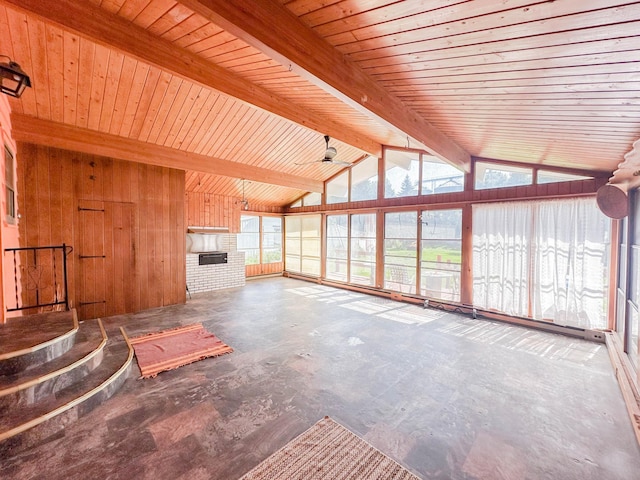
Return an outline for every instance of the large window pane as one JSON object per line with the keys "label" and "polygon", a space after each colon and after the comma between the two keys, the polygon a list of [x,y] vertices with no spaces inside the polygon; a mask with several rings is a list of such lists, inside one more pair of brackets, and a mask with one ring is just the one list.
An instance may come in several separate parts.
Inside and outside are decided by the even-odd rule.
{"label": "large window pane", "polygon": [[533,269],[533,319],[551,320],[555,323],[590,329],[607,329],[607,302],[608,292],[610,220],[601,213],[594,198],[581,198],[577,199],[536,202],[532,261]]}
{"label": "large window pane", "polygon": [[640,307],[640,192],[637,190],[630,192],[631,213],[625,223],[627,227],[625,231],[628,235],[629,247],[631,253],[629,261],[630,265],[627,266],[629,278],[629,290],[627,293],[627,304],[628,328],[626,342],[627,350],[631,363],[637,371],[640,371],[640,359],[638,353],[639,349],[638,338],[640,319],[639,311]]}
{"label": "large window pane", "polygon": [[320,275],[321,239],[321,215],[302,216],[301,247],[301,273],[316,276]]}
{"label": "large window pane", "polygon": [[376,258],[376,213],[369,214],[355,214],[351,216],[351,233],[350,282],[352,283],[371,286],[375,286]]}
{"label": "large window pane", "polygon": [[462,209],[453,210],[430,210],[421,212],[421,295],[433,298],[458,302],[460,301],[461,244],[462,220]]}
{"label": "large window pane", "polygon": [[416,152],[386,149],[384,155],[385,181],[385,198],[392,198],[412,196],[418,195],[418,187],[419,181],[420,155]]}
{"label": "large window pane", "polygon": [[285,267],[287,271],[302,273],[310,275],[319,276],[320,272],[320,257],[321,253],[320,244],[320,231],[321,215],[311,215],[309,216],[289,216],[285,217],[285,242],[286,248],[285,263]]}
{"label": "large window pane", "polygon": [[520,203],[502,203],[473,205],[473,304],[479,308],[498,311],[514,316],[528,317],[528,296],[529,276],[532,204],[525,202]]}
{"label": "large window pane", "polygon": [[357,164],[351,168],[351,201],[357,201],[372,200],[377,198],[378,178],[378,158],[370,156]]}
{"label": "large window pane", "polygon": [[538,170],[537,181],[538,184],[542,184],[572,181],[590,179],[594,177],[559,172],[543,170]]}
{"label": "large window pane", "polygon": [[619,240],[620,244],[619,250],[618,261],[617,292],[616,317],[616,329],[623,341],[623,348],[628,352],[628,342],[626,330],[626,313],[627,291],[627,275],[629,274],[627,266],[628,247],[627,243],[628,239],[628,231],[629,219],[626,217],[621,220],[620,236]]}
{"label": "large window pane", "polygon": [[629,328],[628,355],[632,365],[637,369],[640,368],[640,364],[638,354],[639,345],[638,344],[639,337],[638,337],[640,321],[640,316],[637,307],[629,302]]}
{"label": "large window pane", "polygon": [[285,219],[285,246],[286,250],[285,261],[285,268],[287,271],[299,273],[301,272],[301,239],[302,217],[296,216],[287,216]]}
{"label": "large window pane", "polygon": [[610,221],[599,210],[593,198],[473,205],[473,252],[474,305],[483,308],[492,309],[516,316],[529,316],[538,320],[545,320],[564,325],[592,329],[606,329]]}
{"label": "large window pane", "polygon": [[326,183],[326,204],[343,203],[348,201],[348,192],[349,172],[347,170]]}
{"label": "large window pane", "polygon": [[237,250],[245,252],[245,265],[252,265],[260,263],[260,216],[253,216],[241,215],[241,228],[237,238]]}
{"label": "large window pane", "polygon": [[278,217],[262,217],[262,225],[263,229],[262,238],[262,264],[282,262],[282,219]]}
{"label": "large window pane", "polygon": [[479,190],[482,189],[499,188],[522,185],[528,185],[532,184],[533,176],[533,172],[531,168],[526,168],[507,165],[502,165],[483,162],[477,162],[475,165],[475,189]]}
{"label": "large window pane", "polygon": [[302,200],[302,206],[316,206],[321,204],[321,197],[322,199],[321,193],[315,192],[311,192],[303,197]]}
{"label": "large window pane", "polygon": [[326,259],[326,278],[345,282],[348,281],[347,273],[348,257],[348,215],[329,215],[327,218],[327,227],[326,240],[327,244]]}
{"label": "large window pane", "polygon": [[422,180],[421,184],[422,186],[421,194],[423,195],[454,192],[459,192],[464,190],[464,172],[444,162],[433,156],[423,155]]}
{"label": "large window pane", "polygon": [[384,259],[384,288],[405,293],[416,293],[417,243],[417,211],[409,212],[390,212],[385,214]]}

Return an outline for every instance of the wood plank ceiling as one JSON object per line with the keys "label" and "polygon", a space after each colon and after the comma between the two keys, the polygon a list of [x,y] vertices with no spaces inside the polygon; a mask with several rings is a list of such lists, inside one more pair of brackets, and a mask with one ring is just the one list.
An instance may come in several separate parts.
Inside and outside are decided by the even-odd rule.
{"label": "wood plank ceiling", "polygon": [[[466,169],[469,155],[535,164],[612,172],[640,134],[640,2],[601,0],[572,1],[490,0],[457,1],[319,0],[0,0],[0,54],[8,55],[32,76],[33,88],[12,103],[18,139],[47,142],[45,132],[63,145],[66,138],[97,138],[96,143],[107,144],[127,139],[127,148],[166,147],[168,161],[188,170],[186,189],[241,196],[243,179],[250,204],[287,205],[307,190],[305,179],[317,185],[341,170],[339,166],[300,163],[321,158],[324,151],[323,134],[330,134],[341,159],[353,162],[367,153],[380,154],[380,144],[424,148]],[[275,172],[277,180],[264,182],[264,169]],[[39,138],[28,125],[38,125]],[[230,160],[239,168],[227,168]]]}

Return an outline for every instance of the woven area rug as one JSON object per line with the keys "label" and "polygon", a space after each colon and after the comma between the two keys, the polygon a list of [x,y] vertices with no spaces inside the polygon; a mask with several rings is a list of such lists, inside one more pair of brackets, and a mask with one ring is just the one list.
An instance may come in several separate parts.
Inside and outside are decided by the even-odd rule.
{"label": "woven area rug", "polygon": [[231,353],[233,349],[221,341],[213,334],[206,331],[202,324],[195,324],[158,332],[146,334],[129,340],[134,349],[140,370],[143,378],[155,377],[159,372],[170,370],[206,358]]}
{"label": "woven area rug", "polygon": [[293,440],[242,477],[240,480],[407,480],[420,480],[416,476],[353,433],[327,416],[308,430]]}

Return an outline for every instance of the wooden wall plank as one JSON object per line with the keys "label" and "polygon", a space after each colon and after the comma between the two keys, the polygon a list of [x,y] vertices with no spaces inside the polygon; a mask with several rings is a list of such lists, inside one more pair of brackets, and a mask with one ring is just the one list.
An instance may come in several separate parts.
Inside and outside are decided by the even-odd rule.
{"label": "wooden wall plank", "polygon": [[[92,318],[98,315],[131,312],[185,301],[185,249],[185,218],[184,171],[106,158],[18,142],[20,159],[18,176],[22,217],[20,227],[22,246],[36,246],[63,241],[75,249],[69,257],[69,295],[73,307],[80,301],[97,301],[104,298],[107,303],[83,307],[79,312],[82,318]],[[83,218],[77,207],[81,205],[103,205],[108,214],[101,220]],[[93,255],[112,255],[110,265],[102,259],[83,259],[82,262],[94,262],[85,275],[79,261],[80,243]]]}
{"label": "wooden wall plank", "polygon": [[62,30],[47,24],[46,29],[47,65],[48,80],[50,83],[49,95],[50,107],[50,119],[61,123],[64,119],[64,107],[65,99],[63,94],[64,76],[63,51],[64,51],[64,38]]}

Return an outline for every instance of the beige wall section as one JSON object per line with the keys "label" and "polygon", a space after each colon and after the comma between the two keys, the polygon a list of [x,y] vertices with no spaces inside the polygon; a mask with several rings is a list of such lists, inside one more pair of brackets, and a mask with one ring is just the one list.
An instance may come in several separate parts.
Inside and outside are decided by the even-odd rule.
{"label": "beige wall section", "polygon": [[[18,217],[11,223],[7,221],[6,171],[5,145],[12,153],[14,158],[13,165],[13,177],[16,182],[16,165],[18,161],[18,156],[16,150],[16,145],[12,137],[10,117],[11,110],[7,95],[0,95],[0,137],[2,141],[0,156],[0,183],[1,187],[0,202],[1,229],[0,236],[0,252],[2,256],[0,280],[2,284],[0,288],[0,303],[3,307],[0,319],[0,323],[4,323],[7,317],[18,316],[20,312],[7,313],[5,298],[16,295],[14,276],[14,266],[12,256],[5,259],[4,248],[19,247]],[[15,203],[16,212],[20,212],[16,196]],[[17,295],[21,294],[20,287]],[[17,184],[13,188],[17,191]],[[18,269],[18,277],[21,275]]]}
{"label": "beige wall section", "polygon": [[[186,281],[185,264],[185,171],[124,161],[19,142],[17,148],[20,158],[18,173],[18,187],[22,218],[20,222],[21,246],[70,245],[75,249],[68,257],[70,306],[78,309],[80,319],[136,311],[184,302]],[[80,259],[94,254],[99,260]]]}

